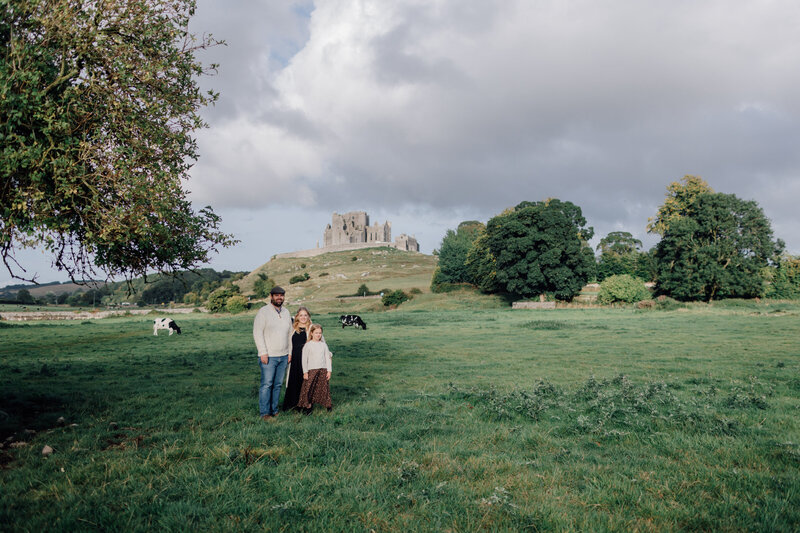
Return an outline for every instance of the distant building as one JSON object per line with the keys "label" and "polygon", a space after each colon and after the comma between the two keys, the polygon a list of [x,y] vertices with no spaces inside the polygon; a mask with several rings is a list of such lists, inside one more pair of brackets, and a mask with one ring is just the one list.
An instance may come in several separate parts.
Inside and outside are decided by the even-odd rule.
{"label": "distant building", "polygon": [[345,244],[368,243],[376,243],[387,244],[391,242],[391,223],[385,222],[382,226],[376,222],[373,226],[369,226],[369,217],[366,212],[358,211],[343,214],[333,213],[331,223],[325,227],[323,241],[323,247],[327,247]]}
{"label": "distant building", "polygon": [[365,211],[356,211],[343,214],[333,213],[331,223],[325,227],[323,235],[323,244],[321,248],[318,241],[315,249],[279,254],[274,257],[309,257],[328,252],[350,250],[381,246],[386,246],[406,251],[419,252],[419,245],[415,237],[402,234],[392,242],[391,235],[391,223],[387,221],[382,224],[376,223],[370,225],[369,216]]}

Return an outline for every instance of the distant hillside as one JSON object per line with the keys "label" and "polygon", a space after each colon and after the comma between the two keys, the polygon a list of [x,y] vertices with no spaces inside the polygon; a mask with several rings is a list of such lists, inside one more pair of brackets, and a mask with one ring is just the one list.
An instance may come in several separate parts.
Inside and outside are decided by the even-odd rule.
{"label": "distant hillside", "polygon": [[[387,247],[379,247],[339,252],[331,252],[308,258],[276,258],[261,266],[237,282],[245,294],[252,294],[253,284],[259,273],[264,273],[287,291],[288,302],[331,300],[341,295],[355,294],[360,284],[366,284],[370,291],[418,288],[423,292],[430,292],[430,281],[437,262],[437,257],[420,253],[403,251]],[[291,277],[308,273],[311,278],[299,283],[289,284]]]}
{"label": "distant hillside", "polygon": [[22,289],[26,289],[36,298],[42,297],[48,293],[53,293],[57,295],[64,293],[71,293],[77,290],[87,290],[96,286],[103,286],[105,282],[98,282],[90,281],[85,285],[81,285],[71,282],[54,282],[38,284],[22,284],[10,285],[0,289],[0,297],[15,297],[17,292]]}

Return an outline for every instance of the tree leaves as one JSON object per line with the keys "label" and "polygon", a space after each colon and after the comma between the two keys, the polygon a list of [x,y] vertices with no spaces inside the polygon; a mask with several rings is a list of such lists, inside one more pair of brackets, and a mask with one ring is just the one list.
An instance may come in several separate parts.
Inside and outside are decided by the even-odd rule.
{"label": "tree leaves", "polygon": [[194,52],[219,43],[209,36],[197,41],[186,30],[194,2],[186,0],[107,1],[86,3],[69,0],[6,0],[0,4],[0,43],[3,52],[0,61],[0,250],[5,265],[16,278],[26,270],[13,259],[15,250],[40,245],[52,255],[54,265],[74,279],[94,277],[98,269],[108,276],[136,277],[154,270],[165,272],[186,269],[208,260],[209,253],[236,241],[219,230],[219,218],[209,206],[195,213],[181,184],[198,155],[192,132],[205,125],[197,111],[216,100],[215,93],[201,94],[194,78],[207,70],[195,59]]}

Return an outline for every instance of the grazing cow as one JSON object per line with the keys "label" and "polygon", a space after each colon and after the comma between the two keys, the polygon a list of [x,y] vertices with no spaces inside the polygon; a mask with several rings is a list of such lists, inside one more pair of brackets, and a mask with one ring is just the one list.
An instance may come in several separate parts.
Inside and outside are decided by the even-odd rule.
{"label": "grazing cow", "polygon": [[360,316],[356,315],[341,315],[340,320],[343,329],[346,326],[355,326],[356,328],[360,327],[366,330],[367,326]]}
{"label": "grazing cow", "polygon": [[159,318],[154,320],[154,335],[158,335],[158,330],[163,329],[168,329],[170,337],[174,332],[181,334],[181,330],[179,326],[170,318]]}

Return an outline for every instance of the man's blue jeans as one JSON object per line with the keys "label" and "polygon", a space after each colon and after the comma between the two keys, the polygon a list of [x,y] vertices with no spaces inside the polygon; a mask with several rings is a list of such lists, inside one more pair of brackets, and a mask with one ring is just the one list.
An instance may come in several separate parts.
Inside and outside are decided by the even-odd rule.
{"label": "man's blue jeans", "polygon": [[282,356],[269,356],[267,364],[262,363],[259,357],[259,362],[261,373],[261,378],[259,392],[259,406],[260,416],[277,414],[279,405],[279,400],[281,388],[288,362],[288,355]]}

